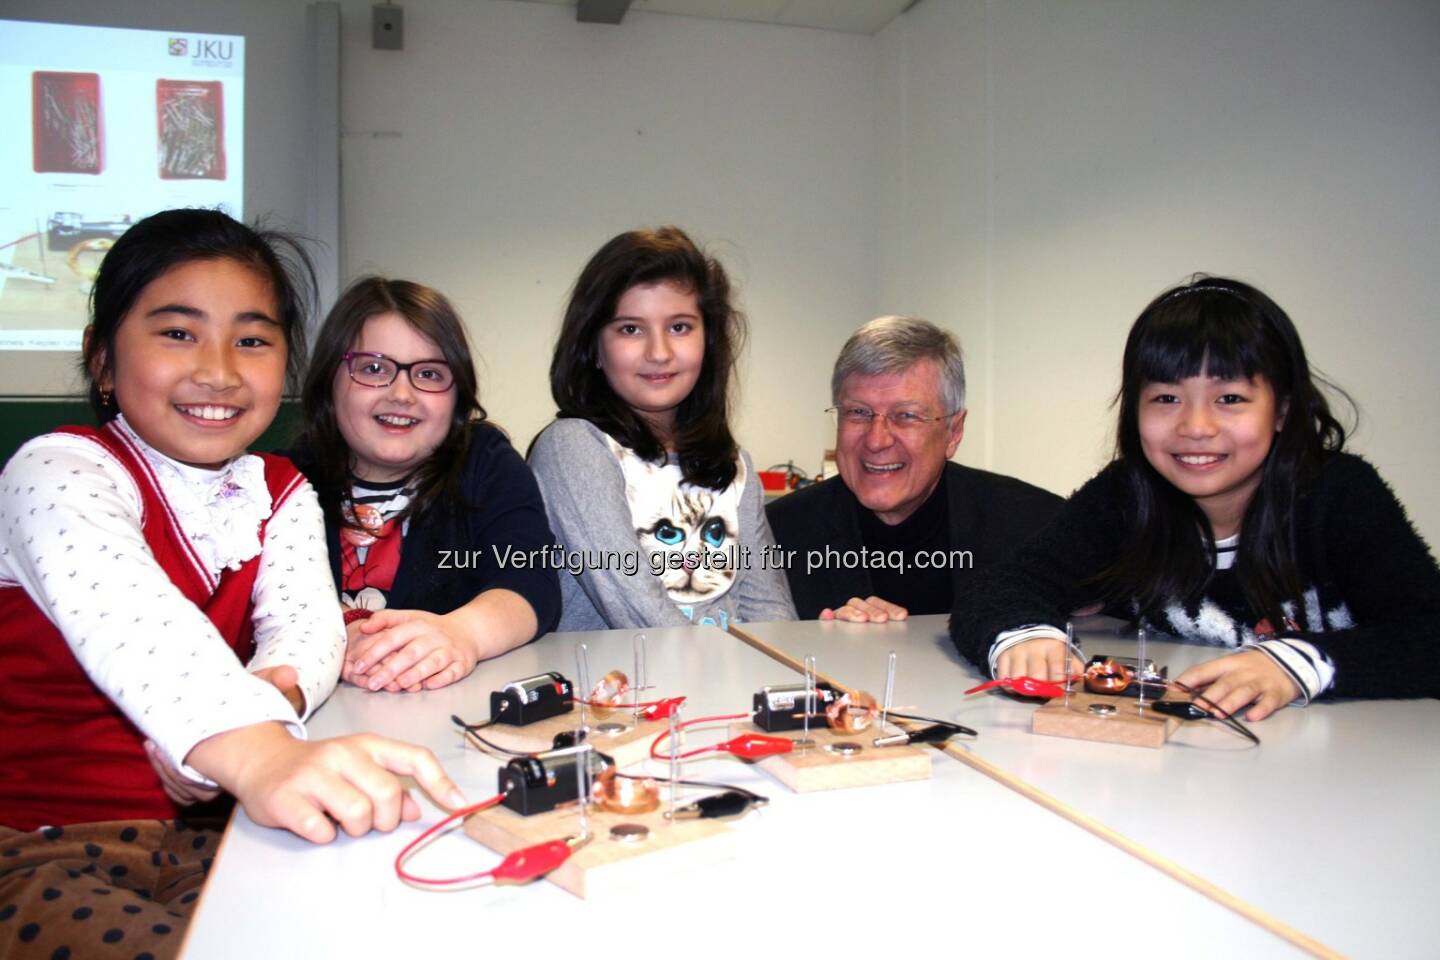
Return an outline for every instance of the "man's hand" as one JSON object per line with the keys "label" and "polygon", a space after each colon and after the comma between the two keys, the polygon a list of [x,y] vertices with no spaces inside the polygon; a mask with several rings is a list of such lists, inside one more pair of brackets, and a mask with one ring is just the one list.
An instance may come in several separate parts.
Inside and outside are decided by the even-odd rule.
{"label": "man's hand", "polygon": [[836,609],[826,608],[820,612],[818,620],[840,620],[861,623],[883,623],[891,620],[902,621],[908,618],[908,609],[885,600],[877,596],[872,596],[867,599],[853,597],[840,608]]}

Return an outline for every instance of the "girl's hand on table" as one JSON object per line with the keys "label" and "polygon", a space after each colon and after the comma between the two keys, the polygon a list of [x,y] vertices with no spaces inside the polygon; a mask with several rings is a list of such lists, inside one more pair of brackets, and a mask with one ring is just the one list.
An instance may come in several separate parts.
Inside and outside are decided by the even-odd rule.
{"label": "girl's hand on table", "polygon": [[465,798],[430,750],[368,733],[312,742],[294,739],[281,725],[269,721],[210,736],[192,749],[186,762],[229,789],[256,824],[286,829],[313,843],[327,843],[337,835],[336,824],[352,837],[373,830],[391,832],[400,822],[418,819],[421,809],[404,788],[397,775],[412,777],[437,804],[450,811],[465,805]]}
{"label": "girl's hand on table", "polygon": [[1267,654],[1259,650],[1248,650],[1192,666],[1175,678],[1177,682],[1199,692],[1220,711],[1233,716],[1249,705],[1243,719],[1250,721],[1262,720],[1299,697],[1302,693],[1290,675]]}
{"label": "girl's hand on table", "polygon": [[1067,675],[1074,676],[1083,672],[1085,666],[1070,653],[1068,645],[1062,640],[1045,637],[1038,637],[1014,645],[1002,652],[997,660],[995,674],[996,679],[1027,676],[1042,681],[1064,682]]}
{"label": "girl's hand on table", "polygon": [[407,692],[439,688],[462,679],[472,671],[478,659],[474,646],[449,617],[418,610],[384,609],[350,627],[358,627],[347,647],[343,679],[372,691]]}

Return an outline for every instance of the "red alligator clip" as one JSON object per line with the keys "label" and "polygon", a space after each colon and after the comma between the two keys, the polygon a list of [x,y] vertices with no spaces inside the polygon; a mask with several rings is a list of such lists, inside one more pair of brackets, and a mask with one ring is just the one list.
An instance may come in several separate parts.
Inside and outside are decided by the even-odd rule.
{"label": "red alligator clip", "polygon": [[660,720],[667,719],[674,715],[685,702],[686,697],[680,696],[656,701],[643,709],[640,715],[646,720]]}
{"label": "red alligator clip", "polygon": [[1065,689],[1063,685],[1026,676],[995,679],[981,684],[965,691],[965,695],[996,688],[1004,688],[1024,696],[1046,698],[1064,697]]}
{"label": "red alligator clip", "polygon": [[715,745],[714,749],[719,752],[728,752],[743,759],[750,760],[758,759],[777,754],[791,752],[794,748],[794,741],[790,739],[762,734],[744,734]]}
{"label": "red alligator clip", "polygon": [[514,851],[503,859],[490,873],[496,883],[503,882],[517,884],[529,882],[556,869],[568,859],[572,852],[572,846],[565,840],[553,840]]}

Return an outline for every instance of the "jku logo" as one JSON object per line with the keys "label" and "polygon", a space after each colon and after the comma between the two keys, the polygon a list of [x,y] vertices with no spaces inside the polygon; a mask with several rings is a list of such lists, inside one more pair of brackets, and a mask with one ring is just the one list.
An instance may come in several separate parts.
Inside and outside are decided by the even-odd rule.
{"label": "jku logo", "polygon": [[[233,59],[234,40],[204,39],[196,38],[193,47],[193,58],[197,60],[226,61]],[[192,46],[187,38],[173,38],[168,38],[168,49],[171,56],[181,57],[190,55]]]}
{"label": "jku logo", "polygon": [[197,59],[218,60],[230,60],[233,55],[233,41],[207,40],[197,40],[197,49],[195,55]]}

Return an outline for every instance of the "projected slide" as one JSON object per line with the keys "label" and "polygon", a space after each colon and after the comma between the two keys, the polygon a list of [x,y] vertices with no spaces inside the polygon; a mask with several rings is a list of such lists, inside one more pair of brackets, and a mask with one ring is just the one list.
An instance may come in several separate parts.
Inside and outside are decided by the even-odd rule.
{"label": "projected slide", "polygon": [[78,350],[86,318],[88,294],[99,260],[128,225],[157,210],[181,206],[221,206],[242,217],[243,109],[243,37],[90,27],[0,20],[0,193],[0,350]]}

